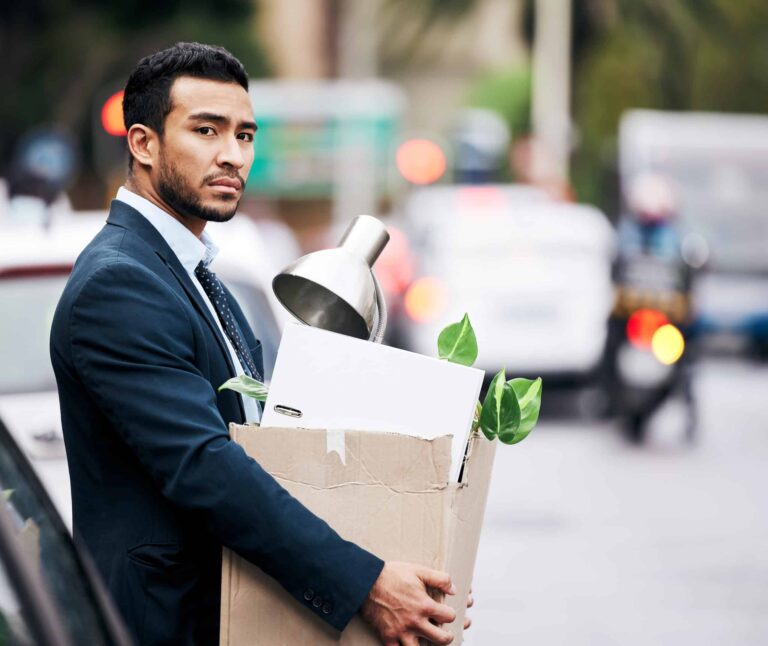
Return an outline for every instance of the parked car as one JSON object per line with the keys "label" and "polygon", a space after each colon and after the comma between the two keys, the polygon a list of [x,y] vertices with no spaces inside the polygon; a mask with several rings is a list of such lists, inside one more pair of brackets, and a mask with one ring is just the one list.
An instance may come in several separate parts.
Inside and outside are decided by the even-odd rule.
{"label": "parked car", "polygon": [[416,278],[405,294],[405,311],[410,321],[404,333],[408,349],[435,357],[439,330],[468,313],[478,339],[479,353],[476,365],[490,376],[504,366],[508,375],[531,377],[543,376],[567,382],[587,383],[597,372],[606,339],[606,323],[613,297],[610,271],[614,245],[614,232],[605,216],[594,207],[551,201],[541,192],[528,186],[447,186],[419,190],[407,202],[405,216],[417,263]]}
{"label": "parked car", "polygon": [[71,512],[67,470],[55,380],[50,363],[48,344],[49,332],[55,308],[77,254],[92,236],[92,230],[79,224],[59,233],[46,232],[36,227],[5,228],[3,233],[4,243],[0,256],[0,307],[4,315],[0,318],[0,354],[4,357],[0,367],[0,415],[21,447],[32,462],[65,521],[70,524]]}
{"label": "parked car", "polygon": [[30,464],[4,424],[0,420],[0,487],[2,494],[0,501],[0,644],[17,645],[73,646],[79,644],[98,646],[127,646],[132,643],[116,611],[112,605],[87,555],[75,546],[63,521]]}
{"label": "parked car", "polygon": [[[0,415],[33,464],[67,524],[71,524],[71,507],[68,476],[55,380],[50,363],[48,342],[53,313],[74,262],[80,252],[104,224],[106,212],[95,212],[55,219],[47,230],[30,226],[5,226],[0,253],[0,349]],[[235,294],[263,347],[266,380],[270,379],[282,327],[290,316],[276,300],[271,289],[271,278],[280,270],[270,262],[269,250],[254,223],[243,217],[221,225],[211,225],[210,234],[221,250],[212,267]]]}

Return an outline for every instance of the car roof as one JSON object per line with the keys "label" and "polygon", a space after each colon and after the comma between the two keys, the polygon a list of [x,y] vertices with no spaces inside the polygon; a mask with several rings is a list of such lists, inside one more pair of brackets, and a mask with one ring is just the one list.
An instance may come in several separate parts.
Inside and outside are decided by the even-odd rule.
{"label": "car roof", "polygon": [[55,264],[72,265],[81,251],[95,235],[104,223],[104,218],[98,223],[94,221],[74,221],[66,226],[57,224],[45,229],[39,226],[22,224],[3,226],[3,243],[0,249],[0,268],[5,269],[12,267],[30,267]]}
{"label": "car roof", "polygon": [[[30,266],[55,263],[73,263],[81,252],[106,223],[107,211],[92,211],[84,214],[74,213],[70,216],[55,219],[47,229],[34,224],[5,224],[3,230],[3,244],[0,250],[0,267],[17,266]],[[242,270],[250,273],[254,268],[266,276],[273,268],[268,248],[254,223],[243,215],[227,223],[209,223],[207,230],[214,243],[225,251],[228,266],[239,265]]]}
{"label": "car roof", "polygon": [[[105,210],[79,213],[54,218],[49,227],[45,228],[31,224],[5,224],[3,230],[3,243],[0,247],[0,273],[13,269],[30,269],[56,266],[71,267],[81,252],[106,223],[107,214]],[[206,229],[214,243],[221,249],[212,267],[226,282],[237,277],[241,282],[258,284],[266,294],[280,327],[291,318],[274,296],[270,286],[272,279],[281,269],[272,259],[268,246],[257,225],[245,215],[240,215],[227,223],[209,223]]]}
{"label": "car roof", "polygon": [[406,222],[409,228],[436,241],[450,240],[459,246],[494,245],[512,241],[540,239],[542,241],[561,242],[565,244],[595,246],[603,249],[612,247],[614,232],[606,216],[598,209],[590,205],[557,201],[547,198],[539,189],[518,185],[447,186],[423,189],[415,193],[406,205]]}

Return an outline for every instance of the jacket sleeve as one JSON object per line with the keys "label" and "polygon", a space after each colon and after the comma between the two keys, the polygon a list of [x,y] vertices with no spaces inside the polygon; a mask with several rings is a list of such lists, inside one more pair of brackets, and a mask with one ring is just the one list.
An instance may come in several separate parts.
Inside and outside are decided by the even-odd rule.
{"label": "jacket sleeve", "polygon": [[[215,390],[196,365],[195,325],[181,299],[165,283],[142,266],[128,262],[114,262],[95,271],[80,289],[70,310],[69,341],[75,367],[103,414],[149,473],[166,498],[178,507],[197,512],[218,540],[274,577],[295,599],[340,631],[358,610],[380,572],[383,561],[344,539],[292,497],[229,437],[226,423],[217,409]],[[320,609],[312,606],[310,593],[325,600]]]}

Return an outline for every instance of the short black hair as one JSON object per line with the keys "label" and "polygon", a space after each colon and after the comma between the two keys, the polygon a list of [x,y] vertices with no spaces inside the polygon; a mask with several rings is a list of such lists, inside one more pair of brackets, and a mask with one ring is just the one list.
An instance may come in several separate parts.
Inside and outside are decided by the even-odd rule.
{"label": "short black hair", "polygon": [[126,131],[134,124],[142,124],[154,130],[162,137],[165,119],[172,109],[170,91],[174,80],[181,76],[189,76],[220,81],[237,83],[248,91],[248,78],[245,68],[237,58],[224,48],[195,42],[180,42],[168,48],[152,54],[141,59],[127,81],[123,99],[123,114]]}

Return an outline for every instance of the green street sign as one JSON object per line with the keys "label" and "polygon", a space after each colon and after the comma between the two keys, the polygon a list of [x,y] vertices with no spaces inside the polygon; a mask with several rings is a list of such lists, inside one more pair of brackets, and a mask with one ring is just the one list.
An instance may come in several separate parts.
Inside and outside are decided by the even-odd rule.
{"label": "green street sign", "polygon": [[400,131],[404,100],[398,87],[381,81],[341,82],[327,81],[323,82],[257,82],[251,84],[251,93],[258,130],[255,141],[255,159],[248,181],[247,192],[276,197],[319,198],[332,196],[335,188],[342,180],[341,174],[353,169],[355,173],[366,173],[366,180],[379,198],[390,193],[394,151]]}

